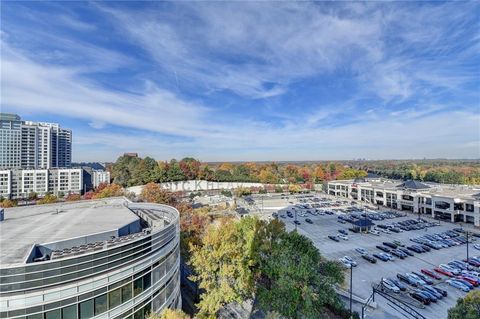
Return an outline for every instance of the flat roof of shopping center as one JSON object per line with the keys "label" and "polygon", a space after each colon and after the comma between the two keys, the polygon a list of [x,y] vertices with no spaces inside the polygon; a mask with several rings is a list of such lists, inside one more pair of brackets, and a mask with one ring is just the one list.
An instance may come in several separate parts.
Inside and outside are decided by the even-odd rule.
{"label": "flat roof of shopping center", "polygon": [[126,202],[125,198],[108,198],[110,199],[82,201],[54,204],[5,208],[5,220],[0,222],[0,264],[3,265],[23,262],[34,244],[44,244],[118,229],[140,218],[125,206]]}
{"label": "flat roof of shopping center", "polygon": [[331,182],[350,183],[356,183],[361,186],[372,187],[376,189],[395,190],[409,190],[417,193],[421,193],[426,195],[452,198],[456,198],[472,200],[480,200],[480,186],[459,185],[447,184],[442,184],[423,182],[422,183],[430,187],[429,188],[419,189],[411,189],[398,187],[405,182],[400,180],[378,179],[371,180],[367,179],[366,181],[344,180],[333,181]]}

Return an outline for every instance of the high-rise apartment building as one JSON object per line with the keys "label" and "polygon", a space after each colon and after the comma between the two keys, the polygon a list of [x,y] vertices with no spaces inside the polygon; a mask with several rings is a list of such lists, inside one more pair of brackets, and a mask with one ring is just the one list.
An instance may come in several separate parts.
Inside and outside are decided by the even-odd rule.
{"label": "high-rise apartment building", "polygon": [[17,168],[21,167],[21,152],[22,130],[22,121],[18,115],[4,113],[0,113],[0,165],[1,168]]}
{"label": "high-rise apartment building", "polygon": [[0,154],[0,169],[14,169],[18,168],[27,169],[37,169],[66,168],[71,167],[72,135],[71,130],[62,128],[56,123],[35,122],[29,121],[22,121],[18,115],[5,113],[0,113],[0,144],[2,148]]}

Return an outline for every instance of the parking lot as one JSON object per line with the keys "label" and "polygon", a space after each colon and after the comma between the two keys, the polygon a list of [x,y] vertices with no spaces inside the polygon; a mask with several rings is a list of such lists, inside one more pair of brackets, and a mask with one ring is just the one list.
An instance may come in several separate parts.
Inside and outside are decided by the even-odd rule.
{"label": "parking lot", "polygon": [[[404,259],[396,258],[392,261],[385,262],[380,260],[373,264],[362,258],[360,254],[355,249],[360,247],[367,249],[370,254],[382,252],[376,246],[386,242],[398,241],[408,246],[414,244],[410,239],[427,234],[441,233],[459,226],[449,223],[441,222],[440,225],[419,230],[414,230],[388,234],[381,232],[379,236],[361,233],[354,233],[347,229],[353,226],[349,223],[342,224],[338,222],[338,215],[344,215],[342,211],[351,206],[350,203],[336,201],[331,199],[323,199],[324,205],[316,210],[323,211],[327,210],[334,211],[333,215],[322,215],[304,214],[309,209],[303,208],[297,208],[297,218],[300,223],[297,227],[297,231],[311,239],[325,257],[336,261],[345,256],[350,256],[357,262],[358,266],[353,268],[353,293],[363,299],[367,299],[372,293],[372,285],[380,282],[382,278],[395,278],[397,273],[418,272],[423,268],[432,269],[440,264],[445,264],[454,259],[462,260],[466,258],[466,245],[464,244],[423,253],[411,252],[415,255]],[[448,292],[448,296],[427,306],[422,305],[405,294],[405,300],[411,302],[417,311],[427,318],[446,318],[448,309],[455,305],[457,298],[464,296],[466,293],[445,283],[447,276],[441,275],[442,279],[436,280],[434,285]],[[288,230],[295,229],[294,217],[287,217],[286,210],[295,211],[290,207],[299,203],[298,199],[286,201],[284,209],[278,209],[279,199],[267,200],[263,199],[264,214],[267,214],[265,207],[274,207],[279,213],[279,219],[285,222]],[[367,316],[371,318],[398,318],[402,316],[398,311],[390,307],[382,297],[375,297],[380,309],[368,311]],[[417,217],[412,215],[373,222],[377,225],[389,224],[415,218]],[[346,230],[348,234],[348,240],[334,241],[327,236],[332,235],[338,235],[338,230]],[[480,252],[470,244],[470,256],[479,256]],[[309,199],[300,203],[319,203]],[[332,203],[336,205],[329,208],[325,203]],[[346,272],[348,284],[350,270]],[[310,219],[312,224],[305,222],[306,218]]]}

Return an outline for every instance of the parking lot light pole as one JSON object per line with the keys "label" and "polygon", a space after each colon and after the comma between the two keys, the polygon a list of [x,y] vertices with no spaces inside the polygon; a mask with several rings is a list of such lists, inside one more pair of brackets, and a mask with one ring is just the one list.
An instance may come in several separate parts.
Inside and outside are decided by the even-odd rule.
{"label": "parking lot light pole", "polygon": [[350,311],[350,318],[352,318],[352,290],[353,274],[353,267],[354,266],[350,265],[350,305],[349,309],[350,307],[349,313]]}
{"label": "parking lot light pole", "polygon": [[297,213],[296,209],[294,210],[295,214],[295,223],[294,221],[295,226],[295,230],[297,233]]}
{"label": "parking lot light pole", "polygon": [[466,231],[466,238],[467,254],[467,265],[469,261],[469,233],[467,229]]}

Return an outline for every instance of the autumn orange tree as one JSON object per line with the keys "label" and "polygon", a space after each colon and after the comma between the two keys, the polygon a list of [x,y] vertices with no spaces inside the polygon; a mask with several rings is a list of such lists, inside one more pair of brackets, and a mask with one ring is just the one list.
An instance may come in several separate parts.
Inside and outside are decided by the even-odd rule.
{"label": "autumn orange tree", "polygon": [[100,190],[98,189],[94,192],[93,199],[97,199],[111,197],[123,196],[124,194],[124,189],[119,185],[114,183],[112,184],[103,186]]}
{"label": "autumn orange tree", "polygon": [[43,204],[49,204],[57,202],[58,200],[57,196],[50,194],[46,194],[44,197],[38,200],[37,201],[36,203],[40,205]]}
{"label": "autumn orange tree", "polygon": [[8,208],[15,207],[17,206],[17,202],[16,200],[4,199],[0,202],[0,207],[4,208]]}
{"label": "autumn orange tree", "polygon": [[142,189],[140,196],[140,200],[147,202],[163,204],[172,205],[176,203],[176,199],[171,192],[162,188],[159,184],[153,183],[147,183]]}
{"label": "autumn orange tree", "polygon": [[70,201],[76,201],[81,200],[81,196],[82,195],[78,194],[71,193],[66,196],[65,201],[69,202]]}

